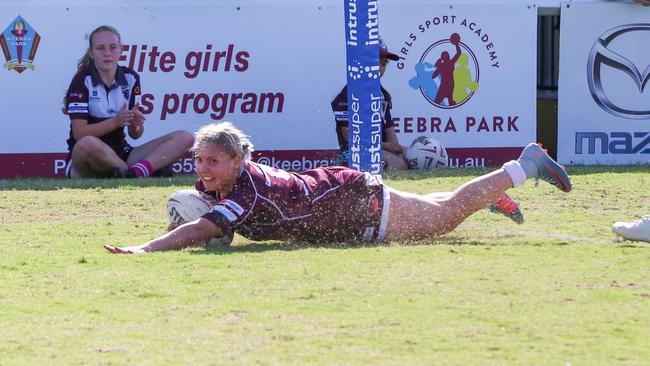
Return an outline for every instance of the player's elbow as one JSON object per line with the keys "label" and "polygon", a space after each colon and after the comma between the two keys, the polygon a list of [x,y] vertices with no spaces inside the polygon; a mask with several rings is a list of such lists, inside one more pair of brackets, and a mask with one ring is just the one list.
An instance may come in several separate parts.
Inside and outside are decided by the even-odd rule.
{"label": "player's elbow", "polygon": [[200,241],[206,240],[213,237],[223,235],[221,228],[213,223],[209,220],[204,218],[200,218],[189,224],[191,224],[193,232],[193,237]]}

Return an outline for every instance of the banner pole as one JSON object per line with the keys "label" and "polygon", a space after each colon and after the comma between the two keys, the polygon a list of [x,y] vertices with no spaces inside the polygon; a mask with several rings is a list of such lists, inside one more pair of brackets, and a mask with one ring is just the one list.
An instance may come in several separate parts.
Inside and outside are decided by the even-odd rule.
{"label": "banner pole", "polygon": [[357,170],[378,174],[382,173],[382,101],[383,97],[381,92],[379,58],[380,46],[378,20],[378,1],[360,0],[344,0],[346,37],[347,84],[349,157],[348,166]]}

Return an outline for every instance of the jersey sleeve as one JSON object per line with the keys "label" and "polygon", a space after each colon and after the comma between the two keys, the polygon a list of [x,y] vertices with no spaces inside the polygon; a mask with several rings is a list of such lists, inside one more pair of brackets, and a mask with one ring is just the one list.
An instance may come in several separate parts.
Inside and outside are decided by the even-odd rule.
{"label": "jersey sleeve", "polygon": [[335,97],[331,103],[331,107],[334,114],[336,124],[342,126],[347,127],[348,123],[348,114],[347,91],[347,87],[344,87],[339,94]]}
{"label": "jersey sleeve", "polygon": [[249,215],[254,208],[256,196],[254,190],[241,188],[235,190],[228,194],[227,198],[221,200],[207,213],[201,217],[210,221],[214,224],[219,227],[225,232],[234,228],[241,224]]}
{"label": "jersey sleeve", "polygon": [[134,72],[135,80],[129,102],[129,109],[131,109],[135,106],[135,102],[138,100],[141,95],[141,89],[140,78],[138,74]]}
{"label": "jersey sleeve", "polygon": [[387,105],[386,110],[384,114],[384,122],[385,120],[384,126],[384,130],[394,127],[395,123],[394,122],[391,114],[391,110],[390,105]]}
{"label": "jersey sleeve", "polygon": [[88,119],[88,109],[89,91],[85,84],[85,74],[82,72],[78,72],[71,82],[67,92],[65,101],[67,113],[70,119]]}
{"label": "jersey sleeve", "polygon": [[392,127],[394,127],[394,122],[391,114],[392,104],[392,98],[389,92],[387,91],[382,87],[382,91],[384,98],[383,104],[382,106],[384,109],[384,124],[383,129],[386,130]]}

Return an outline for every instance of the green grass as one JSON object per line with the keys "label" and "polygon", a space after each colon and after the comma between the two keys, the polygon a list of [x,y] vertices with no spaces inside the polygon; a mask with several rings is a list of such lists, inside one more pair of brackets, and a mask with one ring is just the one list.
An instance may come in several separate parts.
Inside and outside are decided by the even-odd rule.
{"label": "green grass", "polygon": [[[163,232],[166,226],[165,198],[175,190],[191,187],[192,178],[129,180],[0,180],[0,365],[212,365],[235,364],[287,365],[469,365],[647,365],[650,360],[650,244],[614,241],[610,228],[613,221],[634,219],[650,212],[650,170],[646,167],[571,168],[575,191],[565,195],[544,182],[509,191],[521,204],[528,222],[521,226],[486,212],[478,212],[449,235],[425,242],[377,245],[315,245],[279,242],[253,243],[237,236],[232,247],[216,250],[197,249],[137,256],[110,255],[102,249],[102,244],[139,244]],[[396,188],[420,192],[449,190],[485,170],[442,170],[434,176],[411,172],[389,175],[387,181]]]}

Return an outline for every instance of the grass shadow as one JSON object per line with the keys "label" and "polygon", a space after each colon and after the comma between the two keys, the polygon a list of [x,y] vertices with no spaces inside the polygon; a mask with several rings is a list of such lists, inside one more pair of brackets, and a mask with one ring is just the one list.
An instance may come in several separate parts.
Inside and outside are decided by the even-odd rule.
{"label": "grass shadow", "polygon": [[342,250],[397,246],[403,247],[406,246],[414,247],[421,246],[444,245],[451,245],[458,246],[462,245],[477,246],[491,246],[491,244],[474,240],[469,240],[465,237],[449,236],[444,236],[425,240],[409,241],[394,243],[373,243],[361,242],[339,243],[312,243],[296,241],[297,242],[252,242],[247,244],[231,246],[209,247],[191,251],[190,254],[203,255],[221,255],[241,253],[259,253],[277,251],[285,251],[283,252],[310,249],[319,249]]}

